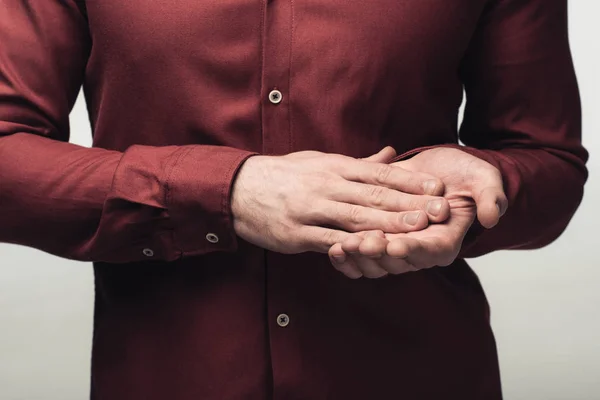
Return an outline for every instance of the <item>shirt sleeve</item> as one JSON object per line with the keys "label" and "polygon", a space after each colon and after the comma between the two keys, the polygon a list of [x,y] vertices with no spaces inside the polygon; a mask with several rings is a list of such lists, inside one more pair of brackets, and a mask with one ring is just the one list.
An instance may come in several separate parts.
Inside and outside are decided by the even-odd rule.
{"label": "shirt sleeve", "polygon": [[228,147],[195,145],[158,147],[135,145],[122,152],[96,148],[85,148],[69,143],[69,115],[81,86],[91,42],[83,6],[75,0],[1,0],[0,20],[0,241],[32,247],[61,257],[85,261],[100,261],[116,263],[153,259],[170,260],[217,251],[234,251],[237,247],[229,201],[232,181],[240,165],[253,153]]}
{"label": "shirt sleeve", "polygon": [[[589,155],[581,143],[581,114],[579,93],[568,40],[567,0],[489,0],[487,6],[460,68],[460,76],[464,84],[466,95],[465,113],[459,136],[464,145],[446,144],[441,146],[457,148],[488,162],[500,170],[509,202],[509,209],[496,227],[486,231],[476,223],[466,237],[460,257],[475,257],[500,249],[535,249],[549,244],[563,232],[580,204],[587,175],[586,163]],[[396,161],[425,150],[433,146],[413,150],[398,157]]]}

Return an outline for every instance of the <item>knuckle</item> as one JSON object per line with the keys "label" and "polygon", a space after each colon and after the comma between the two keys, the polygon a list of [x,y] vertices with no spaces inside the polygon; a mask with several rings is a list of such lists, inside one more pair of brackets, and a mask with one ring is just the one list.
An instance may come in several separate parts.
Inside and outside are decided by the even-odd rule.
{"label": "knuckle", "polygon": [[335,243],[335,238],[334,231],[332,230],[327,230],[323,232],[321,239],[321,245],[330,246]]}
{"label": "knuckle", "polygon": [[284,243],[285,242],[292,238],[291,237],[289,228],[285,225],[282,224],[277,230],[273,230],[271,235],[274,241],[278,244]]}
{"label": "knuckle", "polygon": [[322,169],[329,171],[338,173],[346,167],[347,167],[349,161],[355,159],[339,154],[326,154],[326,156],[315,159],[315,166]]}
{"label": "knuckle", "polygon": [[434,196],[439,196],[444,194],[444,184],[441,179],[434,177],[430,178],[426,180],[431,182],[431,185],[430,192],[426,194],[428,194]]}
{"label": "knuckle", "polygon": [[273,247],[280,250],[282,252],[293,252],[296,245],[295,241],[289,239],[286,235],[281,232],[275,232],[271,234],[271,239]]}
{"label": "knuckle", "polygon": [[426,208],[425,205],[427,200],[425,199],[420,198],[422,197],[411,196],[410,200],[408,202],[408,210],[406,211],[412,211],[423,210]]}
{"label": "knuckle", "polygon": [[486,180],[494,180],[501,179],[502,175],[498,169],[491,165],[484,165],[483,167],[476,170],[480,178],[482,178]]}
{"label": "knuckle", "polygon": [[314,218],[317,214],[317,209],[314,207],[310,207],[310,202],[308,198],[303,201],[299,202],[288,208],[289,212],[288,215],[292,218],[299,220],[306,218]]}
{"label": "knuckle", "polygon": [[367,189],[367,193],[366,195],[369,200],[370,204],[375,207],[382,207],[385,203],[386,192],[386,188],[379,186],[371,186]]}
{"label": "knuckle", "polygon": [[298,230],[295,224],[289,219],[285,218],[279,224],[278,228],[272,230],[272,235],[275,240],[280,244],[293,243],[298,241]]}
{"label": "knuckle", "polygon": [[360,207],[355,205],[352,205],[348,207],[346,215],[347,222],[353,226],[359,226],[363,224],[363,215],[362,211]]}
{"label": "knuckle", "polygon": [[306,186],[312,188],[311,193],[321,193],[333,185],[334,183],[331,175],[327,173],[323,172],[315,172],[306,175],[304,182]]}
{"label": "knuckle", "polygon": [[299,253],[307,251],[313,250],[315,239],[311,237],[304,232],[300,229],[295,232],[292,237],[287,239],[291,239],[293,240],[288,240],[289,246],[292,250],[293,253]]}
{"label": "knuckle", "polygon": [[382,184],[386,183],[389,179],[392,172],[392,167],[386,164],[381,164],[376,167],[374,173],[375,174],[374,178],[377,183]]}
{"label": "knuckle", "polygon": [[287,156],[292,156],[298,158],[313,158],[321,156],[323,156],[323,153],[313,150],[302,150],[304,151],[300,151],[293,153],[292,153]]}
{"label": "knuckle", "polygon": [[333,246],[339,243],[343,240],[343,235],[338,231],[334,229],[328,229],[317,239],[316,247],[320,248],[324,252],[329,253]]}

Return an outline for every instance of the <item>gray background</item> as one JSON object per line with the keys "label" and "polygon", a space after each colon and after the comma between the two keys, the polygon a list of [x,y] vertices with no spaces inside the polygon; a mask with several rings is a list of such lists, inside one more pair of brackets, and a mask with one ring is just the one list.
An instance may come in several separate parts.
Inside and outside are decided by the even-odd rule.
{"label": "gray background", "polygon": [[[600,400],[600,313],[596,310],[600,303],[600,261],[597,254],[600,247],[600,156],[600,44],[599,3],[591,0],[570,0],[571,42],[582,95],[584,111],[584,142],[592,154],[589,164],[591,175],[582,206],[564,235],[545,249],[527,252],[500,252],[470,261],[481,278],[492,306],[492,318],[499,348],[505,399],[513,400]],[[60,259],[32,249],[0,244],[0,400],[78,400],[88,395],[93,301],[92,265]],[[84,103],[80,98],[71,116],[73,142],[90,146],[90,131]]]}

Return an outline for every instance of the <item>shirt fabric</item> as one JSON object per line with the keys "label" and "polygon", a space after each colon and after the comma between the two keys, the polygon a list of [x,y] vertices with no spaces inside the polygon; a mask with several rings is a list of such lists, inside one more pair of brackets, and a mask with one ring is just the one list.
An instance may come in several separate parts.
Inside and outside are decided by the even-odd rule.
{"label": "shirt fabric", "polygon": [[[476,276],[463,259],[502,249],[533,249],[549,243],[563,231],[581,200],[588,154],[581,144],[580,101],[568,43],[566,0],[374,0],[366,2],[339,0],[101,0],[0,0],[0,241],[28,246],[65,258],[95,262],[95,302],[91,392],[92,400],[327,399],[495,400],[502,398],[497,356],[485,295]],[[230,207],[231,184],[243,161],[255,154],[278,155],[309,149],[364,158],[386,145],[394,146],[402,159],[433,146],[457,147],[491,163],[502,172],[510,208],[498,226],[488,231],[473,227],[454,265],[375,280],[346,278],[332,268],[326,254],[283,255],[259,248],[235,236]],[[93,133],[93,149],[70,144],[68,117],[82,83]],[[467,101],[463,124],[456,128],[464,87]]]}

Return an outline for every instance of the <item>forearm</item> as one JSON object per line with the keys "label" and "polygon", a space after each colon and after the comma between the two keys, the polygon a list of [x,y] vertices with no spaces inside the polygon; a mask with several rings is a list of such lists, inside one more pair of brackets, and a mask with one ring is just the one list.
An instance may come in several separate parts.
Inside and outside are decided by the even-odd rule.
{"label": "forearm", "polygon": [[[66,258],[89,261],[124,262],[151,259],[173,260],[182,256],[202,254],[213,251],[232,251],[237,244],[231,226],[229,199],[230,185],[237,168],[251,153],[240,150],[215,146],[169,146],[165,147],[133,146],[123,153],[95,148],[86,148],[26,133],[18,133],[0,137],[0,241],[33,247]],[[219,241],[213,244],[205,238],[208,232],[218,235]],[[152,249],[152,257],[148,256],[144,249]]]}
{"label": "forearm", "polygon": [[580,97],[568,39],[567,0],[492,0],[472,41],[459,70],[465,89],[467,100],[459,137],[467,146],[464,150],[496,166],[502,174],[509,203],[508,210],[496,227],[488,231],[473,229],[463,248],[462,256],[471,257],[500,249],[528,249],[541,247],[553,241],[562,233],[580,203],[587,174],[585,166],[588,155],[582,144]]}

